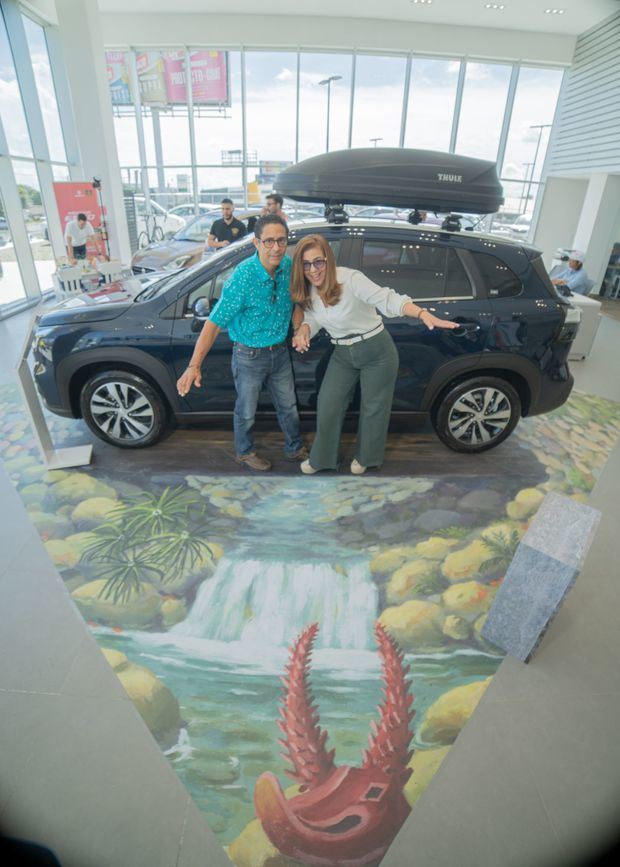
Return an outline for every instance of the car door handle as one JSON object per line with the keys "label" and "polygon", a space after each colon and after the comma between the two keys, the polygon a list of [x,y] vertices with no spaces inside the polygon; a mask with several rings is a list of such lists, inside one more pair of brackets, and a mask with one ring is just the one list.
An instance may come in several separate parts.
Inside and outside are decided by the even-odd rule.
{"label": "car door handle", "polygon": [[455,337],[462,337],[480,330],[480,325],[473,323],[458,323],[458,328],[450,331],[451,335]]}

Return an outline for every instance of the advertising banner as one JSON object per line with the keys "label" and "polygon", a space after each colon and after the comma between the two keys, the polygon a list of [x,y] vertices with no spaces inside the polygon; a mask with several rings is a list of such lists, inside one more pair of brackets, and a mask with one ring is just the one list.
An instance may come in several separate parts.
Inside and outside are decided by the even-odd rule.
{"label": "advertising banner", "polygon": [[[161,105],[172,104],[183,105],[187,104],[185,61],[185,51],[174,51],[166,52],[150,51],[137,54],[136,60],[141,100],[145,105]],[[195,105],[207,105],[230,106],[230,91],[228,77],[228,52],[213,50],[196,50],[190,52],[190,61],[193,101]],[[131,105],[133,101],[131,92],[127,53],[122,51],[109,51],[105,53],[112,105]]]}
{"label": "advertising banner", "polygon": [[78,182],[53,182],[54,192],[63,233],[68,222],[77,218],[77,214],[81,212],[85,214],[89,223],[94,227],[96,235],[87,241],[87,253],[89,257],[97,255],[106,257],[106,250],[105,243],[102,237],[102,230],[106,228],[102,223],[103,214],[98,195],[91,182],[82,181]]}
{"label": "advertising banner", "polygon": [[106,55],[107,73],[112,105],[132,105],[132,100],[130,85],[130,81],[126,58],[126,53],[122,51],[108,51]]}

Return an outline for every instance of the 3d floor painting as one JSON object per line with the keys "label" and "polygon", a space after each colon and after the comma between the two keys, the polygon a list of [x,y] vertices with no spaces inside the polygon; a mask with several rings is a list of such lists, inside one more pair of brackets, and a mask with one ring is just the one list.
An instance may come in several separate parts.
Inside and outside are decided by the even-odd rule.
{"label": "3d floor painting", "polygon": [[[479,635],[488,610],[517,545],[546,493],[552,489],[584,502],[620,433],[620,405],[576,392],[564,407],[547,416],[523,420],[504,450],[527,449],[532,453],[530,477],[476,475],[475,457],[470,475],[423,477],[284,477],[116,474],[96,468],[48,472],[42,464],[15,387],[0,388],[0,454],[72,598],[150,730],[237,867],[253,865],[377,865],[483,695],[503,656]],[[49,420],[58,445],[72,437],[76,423],[53,418]]]}

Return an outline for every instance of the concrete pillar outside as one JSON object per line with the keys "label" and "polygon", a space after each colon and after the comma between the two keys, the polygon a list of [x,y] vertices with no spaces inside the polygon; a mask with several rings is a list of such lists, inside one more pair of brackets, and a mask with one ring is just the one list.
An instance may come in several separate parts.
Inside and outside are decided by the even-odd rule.
{"label": "concrete pillar outside", "polygon": [[599,292],[614,242],[619,241],[620,221],[620,176],[600,173],[590,176],[581,214],[577,226],[573,242],[573,249],[583,250],[586,254],[585,269],[589,277],[595,281],[593,292]]}
{"label": "concrete pillar outside", "polygon": [[131,258],[127,224],[124,207],[122,184],[114,132],[112,109],[108,86],[101,24],[96,0],[56,0],[59,39],[71,96],[81,163],[84,171],[84,180],[101,179],[101,197],[107,212],[106,222],[108,229],[111,256],[127,264]]}

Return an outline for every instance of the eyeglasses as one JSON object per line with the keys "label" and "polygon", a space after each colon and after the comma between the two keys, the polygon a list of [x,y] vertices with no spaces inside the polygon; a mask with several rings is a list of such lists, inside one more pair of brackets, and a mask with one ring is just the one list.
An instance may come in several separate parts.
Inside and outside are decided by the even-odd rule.
{"label": "eyeglasses", "polygon": [[311,261],[303,261],[303,268],[304,272],[308,272],[313,269],[317,271],[321,270],[325,267],[327,259],[323,258],[316,258]]}
{"label": "eyeglasses", "polygon": [[281,237],[279,238],[271,238],[259,239],[262,244],[268,249],[272,249],[276,244],[281,250],[287,247],[288,241],[288,237]]}

